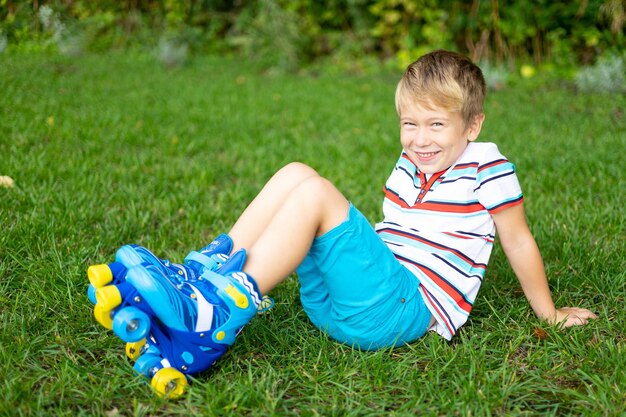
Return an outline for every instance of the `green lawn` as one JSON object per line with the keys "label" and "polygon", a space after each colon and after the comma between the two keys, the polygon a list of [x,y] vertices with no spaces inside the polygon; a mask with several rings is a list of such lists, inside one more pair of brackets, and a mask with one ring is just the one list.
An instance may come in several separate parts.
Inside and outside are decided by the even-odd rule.
{"label": "green lawn", "polygon": [[373,415],[621,415],[626,405],[625,222],[626,97],[578,95],[566,83],[529,81],[489,95],[482,139],[497,142],[502,152],[515,162],[526,197],[527,216],[543,254],[557,305],[583,306],[597,312],[601,319],[585,327],[559,330],[536,321],[499,247],[494,251],[487,276],[469,322],[450,343],[433,334],[395,351],[361,352],[331,341],[312,326],[299,305],[297,280],[292,277],[272,293],[278,304],[269,314],[255,318],[245,329],[234,346],[214,368],[196,377],[184,398],[170,402],[159,400],[141,378],[134,377],[120,341],[95,322],[86,294],[88,265],[112,261],[117,248],[129,242],[148,246],[160,256],[178,261],[228,228],[267,179],[280,166],[294,159],[308,163],[334,182],[374,223],[381,218],[382,185],[400,152],[393,96],[400,71],[366,75],[266,76],[237,59],[198,58],[185,68],[164,71],[151,57],[111,54],[70,59],[50,56],[0,56],[0,174],[14,178],[14,188],[0,188],[0,416],[9,415],[129,415],[291,415],[354,416]]}

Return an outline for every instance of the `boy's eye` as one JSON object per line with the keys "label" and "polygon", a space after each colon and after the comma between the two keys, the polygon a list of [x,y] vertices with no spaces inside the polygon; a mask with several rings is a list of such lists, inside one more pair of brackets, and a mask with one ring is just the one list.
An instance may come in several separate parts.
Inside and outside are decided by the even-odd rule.
{"label": "boy's eye", "polygon": [[439,122],[435,122],[431,125],[434,127],[442,127],[443,125],[443,123]]}

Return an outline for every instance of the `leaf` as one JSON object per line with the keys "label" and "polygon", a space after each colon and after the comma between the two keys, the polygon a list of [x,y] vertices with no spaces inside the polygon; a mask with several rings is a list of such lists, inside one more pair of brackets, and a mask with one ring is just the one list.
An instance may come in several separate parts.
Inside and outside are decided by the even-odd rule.
{"label": "leaf", "polygon": [[548,337],[548,333],[543,329],[539,327],[536,327],[533,331],[533,335],[540,340],[546,340]]}
{"label": "leaf", "polygon": [[7,176],[0,176],[0,187],[5,188],[12,188],[14,185],[14,181],[11,177]]}

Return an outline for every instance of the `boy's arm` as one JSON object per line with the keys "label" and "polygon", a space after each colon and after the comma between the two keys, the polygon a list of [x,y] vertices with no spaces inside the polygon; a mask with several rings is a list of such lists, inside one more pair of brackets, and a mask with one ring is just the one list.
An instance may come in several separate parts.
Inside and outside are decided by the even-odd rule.
{"label": "boy's arm", "polygon": [[566,307],[558,309],[555,308],[550,292],[542,259],[536,242],[527,225],[524,212],[523,204],[519,204],[492,215],[495,223],[501,244],[510,264],[520,283],[523,291],[533,310],[538,317],[554,324],[562,323],[563,327],[586,324],[589,318],[598,318],[595,314],[586,309]]}

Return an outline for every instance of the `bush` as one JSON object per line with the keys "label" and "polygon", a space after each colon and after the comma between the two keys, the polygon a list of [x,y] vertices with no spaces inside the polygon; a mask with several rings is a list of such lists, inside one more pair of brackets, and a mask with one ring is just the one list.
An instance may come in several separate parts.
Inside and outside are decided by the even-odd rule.
{"label": "bush", "polygon": [[8,43],[7,37],[0,31],[0,53],[2,53],[6,50]]}
{"label": "bush", "polygon": [[499,90],[503,88],[508,84],[508,80],[511,75],[510,71],[503,66],[497,66],[488,62],[489,61],[485,61],[480,64],[481,71],[482,70],[486,85],[489,90]]}
{"label": "bush", "polygon": [[606,93],[622,93],[626,92],[626,66],[624,62],[624,58],[616,55],[608,55],[600,58],[593,66],[583,68],[576,74],[575,82],[578,90],[587,93],[591,92]]}
{"label": "bush", "polygon": [[307,39],[300,30],[300,17],[294,12],[283,8],[274,0],[259,0],[258,4],[241,13],[228,35],[229,44],[240,50],[247,57],[258,62],[263,66],[283,71],[294,71],[299,68],[305,58],[306,44]]}
{"label": "bush", "polygon": [[187,43],[174,37],[162,36],[157,46],[158,58],[165,67],[170,68],[182,66],[187,61],[189,47]]}
{"label": "bush", "polygon": [[[233,49],[269,67],[292,71],[317,59],[339,55],[340,59],[373,56],[405,63],[430,50],[440,48],[452,49],[468,55],[476,62],[486,61],[513,69],[521,64],[539,65],[545,63],[571,68],[593,62],[606,51],[624,49],[626,12],[623,0],[598,0],[550,2],[546,0],[531,0],[523,2],[440,0],[202,0],[147,0],[128,2],[109,0],[41,0],[33,3],[14,0],[0,0],[0,29],[6,36],[8,46],[37,45],[44,49],[53,46],[66,53],[74,53],[83,48],[94,50],[140,45],[155,48],[162,33],[194,34],[184,39],[190,50],[223,51]],[[37,16],[48,17],[44,25]]]}

